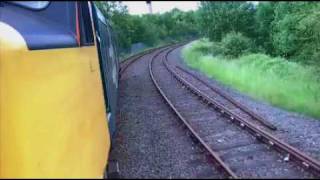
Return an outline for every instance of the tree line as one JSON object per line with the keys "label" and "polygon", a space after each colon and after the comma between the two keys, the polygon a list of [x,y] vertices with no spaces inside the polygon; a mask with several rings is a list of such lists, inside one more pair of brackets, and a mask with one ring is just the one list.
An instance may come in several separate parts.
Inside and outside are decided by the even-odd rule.
{"label": "tree line", "polygon": [[97,1],[99,2],[95,2],[98,8],[100,9],[104,16],[108,18],[113,27],[114,31],[118,37],[119,47],[121,51],[128,51],[132,44],[141,42],[149,46],[154,46],[160,43],[165,43],[173,41],[180,41],[185,39],[197,37],[199,33],[196,21],[195,11],[184,12],[178,9],[174,9],[168,12],[161,14],[130,15],[126,6],[116,1],[109,1],[101,2]]}
{"label": "tree line", "polygon": [[174,9],[166,13],[158,14],[130,15],[126,6],[114,1],[115,2],[96,2],[97,6],[110,21],[118,38],[120,49],[124,51],[128,50],[132,44],[141,42],[149,46],[153,46],[162,42],[178,41],[190,38],[201,37],[207,37],[216,45],[212,47],[212,51],[218,54],[220,53],[229,56],[236,57],[244,53],[257,52],[264,53],[273,56],[280,56],[289,60],[301,62],[307,64],[319,64],[320,58],[320,3],[316,2],[260,2],[256,4],[249,2],[234,1],[222,2],[201,1],[198,10],[185,12],[178,9]]}
{"label": "tree line", "polygon": [[[272,56],[280,56],[290,60],[296,61],[308,64],[319,64],[320,60],[320,3],[316,2],[260,2],[256,5],[252,3],[244,2],[213,2],[203,1],[198,11],[200,12],[199,21],[201,34],[207,37],[214,42],[220,43],[223,52],[228,51],[237,55],[245,50],[265,53]],[[232,47],[236,49],[230,49],[232,45],[238,44],[245,47]]]}

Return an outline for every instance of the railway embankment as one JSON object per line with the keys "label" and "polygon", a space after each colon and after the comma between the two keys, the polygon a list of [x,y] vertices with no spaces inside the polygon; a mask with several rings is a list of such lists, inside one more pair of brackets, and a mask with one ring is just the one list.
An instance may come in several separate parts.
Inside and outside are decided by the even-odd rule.
{"label": "railway embankment", "polygon": [[[188,67],[181,56],[181,48],[169,50],[159,49],[155,52],[145,55],[130,64],[122,74],[120,85],[119,109],[117,122],[118,128],[110,157],[118,160],[122,177],[127,178],[141,177],[146,178],[215,178],[235,176],[240,177],[314,177],[308,170],[317,170],[318,166],[317,162],[320,158],[319,147],[320,125],[319,121],[277,108],[247,96],[234,89],[208,77],[204,74]],[[241,104],[257,116],[250,115],[246,110],[230,102],[224,97],[214,93],[210,86],[223,91],[225,95]],[[162,94],[156,87],[155,81],[162,90]],[[274,147],[282,149],[279,154]],[[295,149],[290,152],[286,147]],[[258,121],[256,116],[262,117]],[[191,132],[189,126],[193,127]],[[212,102],[217,100],[217,104]],[[297,153],[295,150],[302,151]],[[171,108],[175,107],[176,111]],[[281,145],[282,141],[285,145]]]}

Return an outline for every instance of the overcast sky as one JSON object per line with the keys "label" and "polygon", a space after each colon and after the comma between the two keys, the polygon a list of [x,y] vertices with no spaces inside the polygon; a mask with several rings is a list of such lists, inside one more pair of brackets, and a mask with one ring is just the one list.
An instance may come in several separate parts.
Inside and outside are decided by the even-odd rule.
{"label": "overcast sky", "polygon": [[[152,1],[152,9],[153,13],[162,13],[168,11],[169,11],[174,8],[177,8],[183,11],[194,10],[198,9],[199,1]],[[146,1],[122,1],[123,4],[127,6],[130,14],[142,14],[149,13],[149,11]]]}

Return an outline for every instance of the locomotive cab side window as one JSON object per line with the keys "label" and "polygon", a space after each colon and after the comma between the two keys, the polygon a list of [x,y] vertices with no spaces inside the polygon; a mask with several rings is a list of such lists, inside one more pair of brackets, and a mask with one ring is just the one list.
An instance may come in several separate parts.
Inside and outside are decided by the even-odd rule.
{"label": "locomotive cab side window", "polygon": [[78,2],[79,21],[80,29],[80,45],[83,46],[94,45],[94,39],[92,26],[90,16],[88,4],[87,2]]}
{"label": "locomotive cab side window", "polygon": [[72,1],[64,3],[53,1],[52,2],[44,4],[32,2],[5,2],[2,4],[5,8],[1,9],[1,21],[11,26],[19,32],[22,36],[26,42],[27,46],[29,50],[34,50],[47,49],[60,48],[77,47],[78,45],[76,38],[77,37],[76,30],[76,2],[72,2]]}
{"label": "locomotive cab side window", "polygon": [[33,10],[40,10],[44,9],[48,6],[50,2],[48,1],[33,1],[25,2],[21,1],[23,2],[19,1],[8,1],[11,3],[25,8]]}

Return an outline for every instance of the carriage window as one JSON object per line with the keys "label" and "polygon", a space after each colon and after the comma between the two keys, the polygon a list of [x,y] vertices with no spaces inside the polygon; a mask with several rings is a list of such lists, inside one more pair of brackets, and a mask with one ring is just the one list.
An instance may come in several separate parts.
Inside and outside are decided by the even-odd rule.
{"label": "carriage window", "polygon": [[91,21],[88,4],[87,2],[79,2],[79,15],[81,34],[80,42],[82,46],[91,45],[95,44],[94,43],[94,40],[92,26]]}

